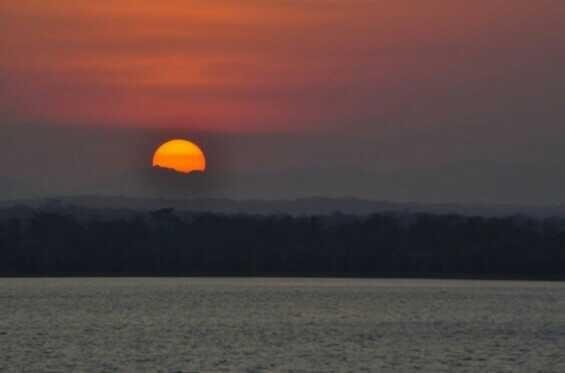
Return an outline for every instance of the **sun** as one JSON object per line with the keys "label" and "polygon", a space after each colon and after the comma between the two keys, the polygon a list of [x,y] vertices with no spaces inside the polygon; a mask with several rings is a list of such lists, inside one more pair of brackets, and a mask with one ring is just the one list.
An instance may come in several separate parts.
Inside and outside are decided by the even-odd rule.
{"label": "sun", "polygon": [[189,173],[195,171],[204,172],[206,169],[206,159],[204,153],[198,145],[190,141],[181,139],[175,139],[166,142],[158,147],[154,154],[152,163],[153,167],[159,167],[168,169],[183,173]]}

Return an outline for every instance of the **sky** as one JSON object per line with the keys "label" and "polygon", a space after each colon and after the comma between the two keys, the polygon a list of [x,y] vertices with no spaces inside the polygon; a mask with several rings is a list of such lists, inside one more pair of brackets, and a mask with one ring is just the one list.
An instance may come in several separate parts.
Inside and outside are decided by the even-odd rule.
{"label": "sky", "polygon": [[[395,201],[534,204],[565,204],[565,7],[560,0],[425,0],[324,0],[170,1],[128,0],[4,0],[0,7],[0,198],[19,198],[24,196],[86,194],[151,195],[193,194],[191,183],[202,184],[197,193],[242,198],[290,198],[310,196],[347,196]],[[163,141],[176,137],[192,139],[202,146],[208,158],[207,180],[156,181],[151,165],[152,151]]]}

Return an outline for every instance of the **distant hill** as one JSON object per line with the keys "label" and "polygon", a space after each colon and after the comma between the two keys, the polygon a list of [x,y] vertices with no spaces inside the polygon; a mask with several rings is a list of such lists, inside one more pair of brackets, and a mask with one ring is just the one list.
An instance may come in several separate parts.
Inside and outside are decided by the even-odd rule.
{"label": "distant hill", "polygon": [[58,209],[84,208],[88,209],[117,210],[134,210],[143,211],[167,208],[173,208],[179,211],[198,212],[264,214],[315,215],[329,214],[337,212],[355,215],[365,215],[381,212],[390,212],[407,213],[422,212],[438,214],[455,214],[492,217],[496,216],[525,215],[540,218],[555,216],[565,217],[565,205],[545,206],[487,205],[479,204],[441,204],[403,203],[367,200],[354,198],[329,198],[317,197],[282,200],[237,200],[222,198],[165,199],[161,198],[141,198],[118,196],[77,196],[70,197],[13,200],[0,202],[0,206],[4,209],[18,206],[23,207]]}

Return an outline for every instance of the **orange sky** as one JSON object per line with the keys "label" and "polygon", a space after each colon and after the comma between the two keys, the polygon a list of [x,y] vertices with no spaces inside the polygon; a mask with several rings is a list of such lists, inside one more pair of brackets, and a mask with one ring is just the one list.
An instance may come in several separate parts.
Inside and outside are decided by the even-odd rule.
{"label": "orange sky", "polygon": [[343,196],[410,201],[487,201],[520,203],[565,201],[563,165],[565,161],[565,7],[562,0],[18,0],[0,0],[0,196],[51,195],[95,193],[117,194],[146,193],[149,184],[145,170],[157,145],[170,138],[192,139],[206,150],[207,173],[226,195],[256,198],[282,198],[313,195]]}
{"label": "orange sky", "polygon": [[548,91],[546,84],[564,56],[565,10],[560,1],[502,0],[430,0],[426,1],[316,0],[305,1],[259,0],[238,1],[140,0],[4,0],[0,6],[0,77],[3,82],[0,93],[3,115],[25,121],[42,121],[64,125],[77,124],[141,127],[178,127],[203,130],[244,132],[317,129],[342,126],[351,122],[377,123],[409,113],[417,118],[428,111],[428,121],[436,121],[444,115],[455,115],[490,110],[505,103],[506,90],[515,93],[517,85],[528,84],[525,95]]}

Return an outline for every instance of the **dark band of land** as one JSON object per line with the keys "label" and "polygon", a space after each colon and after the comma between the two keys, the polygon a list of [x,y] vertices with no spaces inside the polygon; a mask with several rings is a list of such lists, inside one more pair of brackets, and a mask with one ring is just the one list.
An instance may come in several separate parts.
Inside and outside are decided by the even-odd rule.
{"label": "dark band of land", "polygon": [[457,215],[437,215],[421,213],[382,213],[365,216],[337,214],[310,216],[225,214],[176,212],[170,209],[147,212],[77,214],[37,209],[24,214],[3,214],[0,220],[0,276],[198,276],[314,276],[387,277],[485,278],[508,279],[543,279],[552,280],[565,278],[565,218],[534,219],[522,216],[500,217],[472,217]]}

